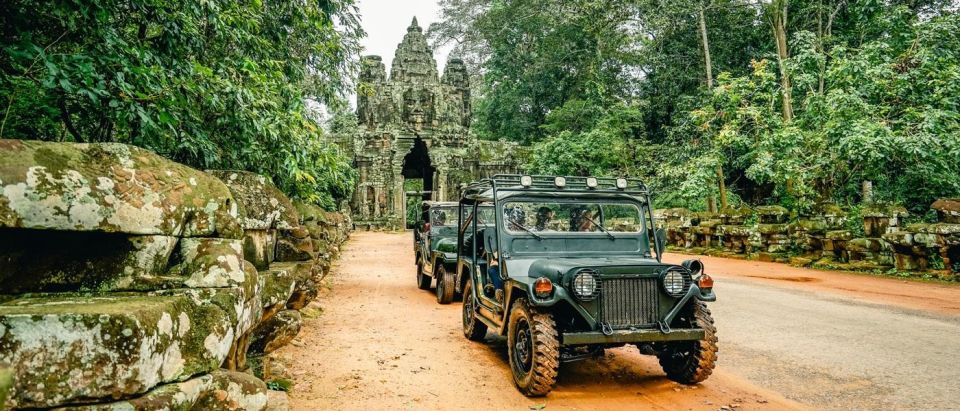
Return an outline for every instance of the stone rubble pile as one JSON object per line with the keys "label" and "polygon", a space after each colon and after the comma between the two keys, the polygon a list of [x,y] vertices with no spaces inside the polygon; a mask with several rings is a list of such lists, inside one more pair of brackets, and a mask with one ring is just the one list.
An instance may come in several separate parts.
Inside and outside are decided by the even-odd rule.
{"label": "stone rubble pile", "polygon": [[240,171],[198,171],[139,148],[120,144],[85,144],[0,140],[0,409],[41,408],[154,410],[263,409],[272,406],[266,384],[248,371],[247,356],[270,351],[290,341],[300,329],[299,310],[316,297],[319,285],[352,225],[347,217],[304,204],[294,204],[265,177]]}
{"label": "stone rubble pile", "polygon": [[668,245],[675,251],[739,258],[753,258],[764,261],[788,262],[795,265],[868,271],[890,271],[927,273],[934,270],[940,278],[957,279],[960,268],[960,199],[939,199],[930,207],[937,212],[939,222],[931,223],[904,224],[908,214],[905,208],[893,205],[869,205],[862,210],[863,235],[856,237],[847,227],[848,213],[835,205],[822,205],[810,215],[799,215],[779,206],[760,206],[753,208],[725,209],[718,213],[694,212],[681,208],[655,210],[658,226],[665,228]]}

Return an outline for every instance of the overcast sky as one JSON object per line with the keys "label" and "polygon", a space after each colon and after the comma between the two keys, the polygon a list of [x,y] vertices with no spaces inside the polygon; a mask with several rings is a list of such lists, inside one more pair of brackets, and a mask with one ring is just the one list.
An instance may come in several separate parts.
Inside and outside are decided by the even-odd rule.
{"label": "overcast sky", "polygon": [[[368,36],[361,42],[365,49],[363,55],[373,54],[381,56],[386,67],[389,72],[396,47],[401,41],[413,17],[416,16],[421,27],[426,31],[430,24],[438,19],[439,9],[436,0],[359,0],[357,3],[359,8],[362,25]],[[439,73],[442,72],[449,50],[434,50],[434,57],[438,64]]]}

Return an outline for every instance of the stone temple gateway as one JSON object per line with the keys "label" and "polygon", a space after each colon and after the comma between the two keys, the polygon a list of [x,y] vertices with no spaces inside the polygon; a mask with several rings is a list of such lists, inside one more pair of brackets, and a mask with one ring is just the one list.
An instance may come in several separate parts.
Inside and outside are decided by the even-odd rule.
{"label": "stone temple gateway", "polygon": [[[493,174],[517,172],[523,153],[517,144],[500,141],[481,141],[470,135],[471,107],[469,78],[464,61],[455,58],[448,61],[441,76],[422,29],[414,18],[396,52],[389,75],[380,56],[364,55],[357,92],[357,116],[360,130],[354,135],[337,136],[338,144],[351,156],[360,178],[350,205],[358,226],[383,227],[402,227],[408,196],[439,201],[457,200],[459,185]],[[412,180],[417,183],[416,195],[404,184]]]}

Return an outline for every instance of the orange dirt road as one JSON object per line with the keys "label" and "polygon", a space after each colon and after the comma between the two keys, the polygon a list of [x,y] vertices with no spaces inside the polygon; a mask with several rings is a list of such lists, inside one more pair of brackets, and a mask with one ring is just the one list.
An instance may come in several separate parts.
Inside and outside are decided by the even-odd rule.
{"label": "orange dirt road", "polygon": [[[525,398],[514,387],[507,362],[505,339],[488,334],[485,343],[468,342],[461,333],[460,304],[438,305],[432,292],[417,290],[410,233],[357,232],[352,236],[329,279],[330,286],[312,306],[322,306],[322,314],[307,319],[296,341],[274,353],[296,382],[289,399],[294,410],[442,410],[507,409],[622,410],[645,409],[682,410],[734,410],[826,408],[934,408],[940,402],[916,402],[936,396],[949,400],[959,394],[948,382],[952,369],[937,366],[952,347],[959,349],[960,319],[953,315],[960,288],[843,274],[844,280],[834,280],[837,274],[743,261],[703,258],[708,269],[717,279],[718,302],[712,305],[719,329],[721,362],[711,378],[697,387],[685,387],[667,380],[654,358],[642,355],[632,346],[608,350],[604,359],[562,364],[556,389],[546,398]],[[856,358],[857,344],[884,345],[870,338],[871,328],[854,328],[851,335],[837,341],[828,329],[835,321],[842,330],[846,315],[864,319],[865,327],[880,327],[889,315],[893,321],[908,321],[918,314],[903,309],[932,311],[920,318],[927,333],[916,337],[929,348],[901,358],[881,348],[864,350],[865,358]],[[919,362],[929,357],[931,364],[914,364],[910,373],[887,372],[881,379],[871,376],[876,367],[900,367],[899,361]],[[894,386],[908,378],[931,387],[903,396]],[[938,301],[929,302],[917,296],[931,292]],[[939,335],[952,332],[949,342],[937,343]],[[862,293],[865,303],[845,301]],[[671,254],[667,260],[678,261],[688,257]],[[784,280],[788,277],[810,277],[816,280]],[[834,344],[844,344],[841,350],[831,350]],[[803,310],[789,311],[792,306],[803,306]]]}
{"label": "orange dirt road", "polygon": [[546,403],[545,409],[715,409],[730,404],[740,405],[738,409],[790,409],[799,405],[720,370],[702,385],[690,389],[667,380],[654,358],[641,355],[632,347],[609,350],[603,361],[585,361],[563,365],[556,389],[546,398],[528,399],[515,390],[507,362],[505,339],[489,335],[485,343],[467,341],[461,333],[460,304],[438,305],[433,293],[417,289],[410,234],[356,232],[346,245],[342,256],[332,274],[332,291],[321,296],[322,316],[307,320],[296,345],[289,345],[278,352],[294,376],[296,385],[291,395],[291,407],[296,410],[336,410],[433,409],[458,410],[489,409],[527,409]]}

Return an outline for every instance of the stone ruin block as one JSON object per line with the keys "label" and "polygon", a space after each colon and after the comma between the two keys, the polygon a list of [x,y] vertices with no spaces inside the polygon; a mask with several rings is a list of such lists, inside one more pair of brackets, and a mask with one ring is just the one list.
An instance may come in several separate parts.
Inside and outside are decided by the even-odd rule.
{"label": "stone ruin block", "polygon": [[781,206],[759,206],[755,208],[755,212],[758,218],[760,224],[782,224],[787,223],[790,218],[789,210]]}
{"label": "stone ruin block", "polygon": [[291,200],[287,197],[266,177],[245,171],[223,170],[211,170],[210,173],[222,179],[237,200],[241,225],[245,231],[244,246],[245,255],[260,269],[266,269],[274,261],[308,261],[316,258],[308,230],[301,226],[299,213]]}
{"label": "stone ruin block", "polygon": [[16,298],[0,305],[0,363],[10,364],[16,379],[5,406],[14,408],[33,407],[48,407],[100,398],[120,398],[142,393],[159,384],[183,380],[193,375],[217,370],[226,357],[234,338],[229,313],[210,299],[196,299],[188,295],[164,296],[131,294],[94,297],[79,295],[64,295]]}
{"label": "stone ruin block", "polygon": [[907,211],[904,207],[892,205],[879,205],[875,204],[864,208],[862,214],[865,236],[874,238],[879,237],[886,233],[896,231],[900,226],[900,221],[908,215]]}
{"label": "stone ruin block", "polygon": [[257,269],[244,261],[238,206],[226,185],[213,176],[170,161],[145,150],[119,144],[79,144],[0,140],[0,290],[0,363],[7,365],[14,376],[0,408],[41,407],[109,401],[141,394],[159,384],[177,382],[224,367],[242,367],[247,340],[263,311]]}
{"label": "stone ruin block", "polygon": [[96,291],[154,289],[165,283],[174,284],[183,280],[164,276],[169,270],[171,255],[176,253],[180,239],[176,237],[155,235],[128,235],[120,233],[50,231],[30,229],[0,228],[0,290],[8,294],[17,294],[31,292],[55,292],[75,290]]}
{"label": "stone ruin block", "polygon": [[846,242],[845,247],[850,261],[871,261],[876,263],[889,265],[891,263],[892,255],[886,242],[881,238],[855,238]]}
{"label": "stone ruin block", "polygon": [[916,270],[926,270],[931,268],[931,258],[938,258],[943,264],[943,268],[954,273],[960,272],[960,223],[958,219],[960,200],[954,199],[940,199],[933,203],[931,208],[937,212],[940,222],[930,224],[926,223],[912,224],[896,232],[890,232],[883,235],[883,239],[890,244],[897,269],[905,271]]}
{"label": "stone ruin block", "polygon": [[252,354],[266,354],[272,352],[293,340],[299,332],[302,325],[302,318],[300,312],[296,310],[284,310],[278,312],[269,319],[261,323],[261,324],[254,333],[253,344],[249,347]]}
{"label": "stone ruin block", "polygon": [[259,379],[247,373],[218,370],[185,381],[162,385],[138,398],[102,404],[66,407],[64,411],[114,411],[118,410],[147,411],[159,410],[212,411],[242,410],[249,411],[260,411],[275,406],[265,383]]}
{"label": "stone ruin block", "polygon": [[925,270],[929,267],[929,251],[925,246],[915,243],[914,238],[913,227],[903,231],[884,234],[882,238],[891,246],[894,258],[894,264],[897,269],[902,271]]}
{"label": "stone ruin block", "polygon": [[759,236],[759,241],[756,242],[756,248],[763,250],[769,253],[781,253],[789,251],[793,243],[789,234],[790,224],[779,223],[777,224],[758,224],[756,231]]}
{"label": "stone ruin block", "polygon": [[745,207],[739,208],[727,208],[722,210],[718,213],[718,217],[721,221],[723,225],[741,225],[745,224],[747,219],[753,215],[753,211]]}
{"label": "stone ruin block", "polygon": [[241,172],[218,172],[229,186],[213,176],[164,159],[148,151],[119,144],[79,144],[0,140],[0,291],[0,408],[73,406],[84,409],[154,409],[168,407],[175,409],[263,408],[263,383],[216,369],[244,370],[250,344],[277,346],[293,336],[297,327],[260,326],[283,311],[285,319],[316,297],[317,285],[351,226],[349,217],[320,210],[313,213],[314,227],[304,226],[294,205],[263,177]]}
{"label": "stone ruin block", "polygon": [[829,203],[824,203],[818,205],[815,209],[814,215],[823,220],[829,230],[839,230],[846,226],[847,218],[848,214],[845,210],[835,204]]}
{"label": "stone ruin block", "polygon": [[694,247],[701,247],[706,248],[722,246],[720,234],[718,227],[722,224],[722,220],[715,214],[709,213],[697,213],[693,218],[689,229],[683,228],[685,235],[685,242],[688,244],[687,248]]}
{"label": "stone ruin block", "polygon": [[788,226],[788,233],[794,246],[805,253],[810,254],[818,252],[822,249],[823,245],[822,241],[826,232],[830,227],[824,218],[810,216],[806,217],[802,217]]}
{"label": "stone ruin block", "polygon": [[825,233],[825,237],[822,241],[822,256],[832,258],[838,261],[844,262],[849,261],[849,255],[846,247],[847,243],[852,237],[851,233],[847,230],[832,230]]}
{"label": "stone ruin block", "polygon": [[944,268],[955,273],[960,272],[960,224],[939,222],[931,224],[913,224],[906,227],[902,235],[893,235],[897,233],[885,235],[884,239],[892,243],[895,255],[899,260],[904,262],[904,267],[913,266],[922,266],[925,270],[929,265],[929,257],[938,257],[943,261]]}
{"label": "stone ruin block", "polygon": [[745,254],[752,251],[757,240],[757,231],[751,227],[742,225],[719,225],[718,230],[722,238],[724,249],[730,252],[740,254]]}
{"label": "stone ruin block", "polygon": [[186,166],[169,161],[149,151],[127,145],[110,143],[90,144],[70,144],[35,141],[0,140],[0,185],[3,193],[0,197],[0,228],[121,233],[132,235],[155,235],[181,237],[205,237],[240,238],[242,233],[236,219],[236,208],[226,187],[217,179]]}
{"label": "stone ruin block", "polygon": [[290,199],[283,194],[267,177],[246,171],[226,170],[208,170],[207,172],[222,180],[237,203],[240,224],[244,230],[266,230],[270,229],[287,230],[293,229],[299,225],[299,216]]}
{"label": "stone ruin block", "polygon": [[947,224],[960,224],[960,198],[945,198],[943,199],[939,199],[932,204],[931,208],[937,212],[939,222]]}

